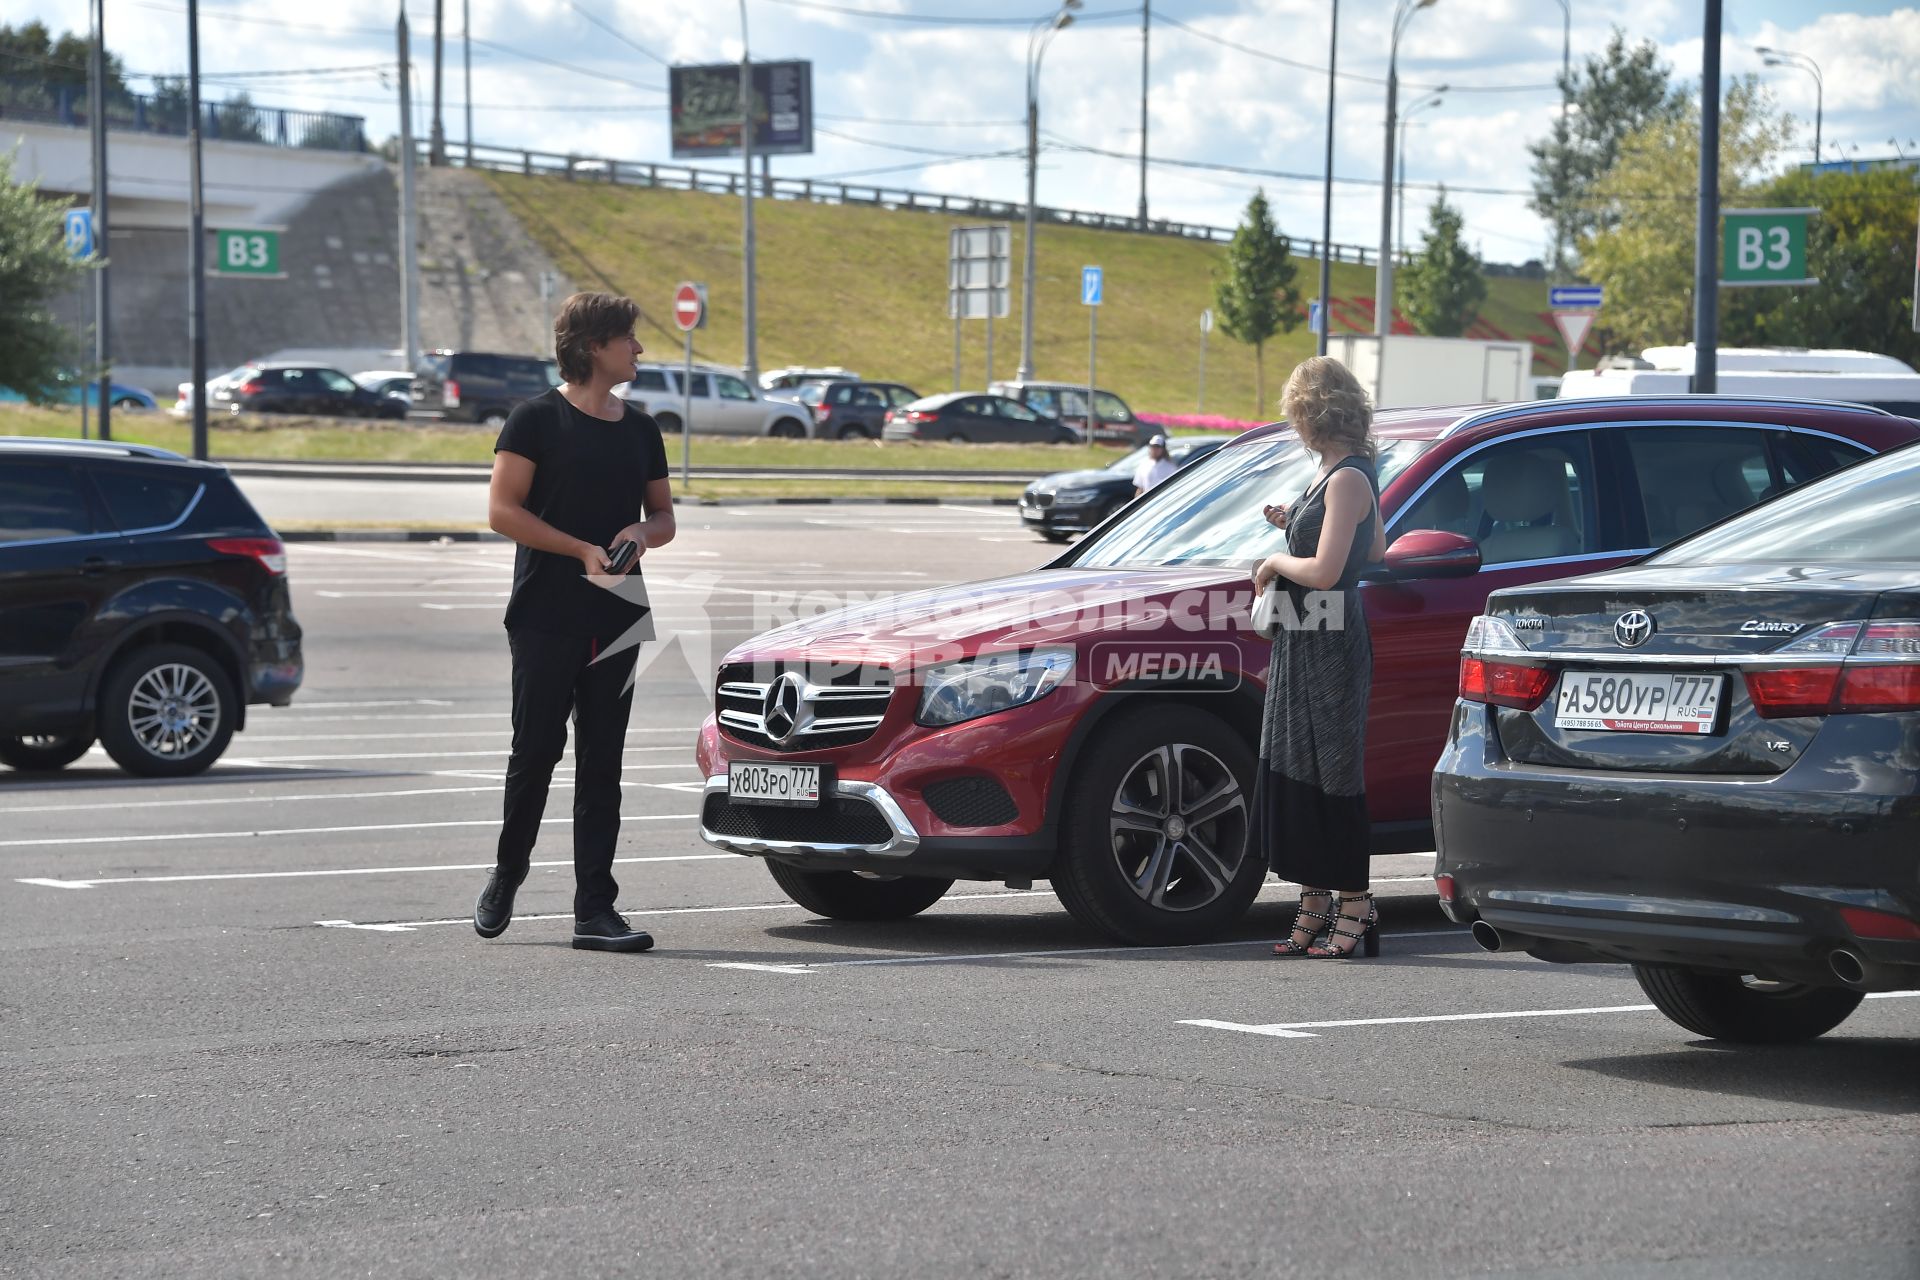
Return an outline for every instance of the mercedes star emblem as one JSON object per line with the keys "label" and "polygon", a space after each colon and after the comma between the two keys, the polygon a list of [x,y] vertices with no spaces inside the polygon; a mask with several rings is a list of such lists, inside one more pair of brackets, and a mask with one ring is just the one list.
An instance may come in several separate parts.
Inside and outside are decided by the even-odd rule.
{"label": "mercedes star emblem", "polygon": [[1643,610],[1634,610],[1621,615],[1614,624],[1614,633],[1616,640],[1621,646],[1630,648],[1642,645],[1654,634],[1655,624],[1650,615]]}
{"label": "mercedes star emblem", "polygon": [[783,745],[793,737],[800,725],[804,679],[797,673],[788,672],[781,675],[768,686],[763,707],[763,727],[768,738],[777,745]]}

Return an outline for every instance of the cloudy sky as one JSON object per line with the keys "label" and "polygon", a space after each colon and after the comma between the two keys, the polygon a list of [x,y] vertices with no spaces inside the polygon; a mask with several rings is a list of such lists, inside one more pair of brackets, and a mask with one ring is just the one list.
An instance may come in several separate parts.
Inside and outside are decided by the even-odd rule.
{"label": "cloudy sky", "polygon": [[[1024,66],[1030,24],[1057,0],[745,0],[754,57],[811,59],[818,135],[815,155],[777,159],[776,175],[851,176],[896,187],[1010,198],[1023,194],[1024,170],[1021,150]],[[1149,152],[1159,159],[1261,170],[1262,176],[1157,163],[1148,171],[1153,215],[1231,226],[1255,185],[1265,185],[1287,232],[1318,236],[1330,0],[1152,0]],[[666,65],[737,59],[741,48],[740,6],[731,0],[471,0],[474,138],[481,143],[667,161]],[[1406,165],[1409,238],[1418,232],[1434,182],[1448,182],[1485,257],[1515,262],[1545,253],[1546,229],[1525,209],[1529,140],[1544,134],[1557,107],[1563,14],[1560,0],[1439,0],[1414,18],[1401,49],[1402,109],[1439,84],[1453,86],[1441,103],[1412,117]],[[1807,122],[1801,159],[1811,155],[1814,80],[1807,74],[1762,68],[1756,44],[1809,54],[1825,74],[1825,156],[1920,153],[1920,8],[1883,3],[1725,0],[1725,73],[1761,72],[1784,108]],[[211,98],[246,87],[261,104],[361,113],[375,139],[397,130],[392,0],[201,0],[202,64]],[[1086,0],[1083,20],[1057,35],[1042,69],[1042,203],[1132,214],[1140,194],[1137,161],[1139,146],[1141,19],[1133,0]],[[1335,175],[1335,241],[1372,244],[1378,239],[1386,37],[1394,0],[1345,0],[1341,6]],[[1698,0],[1570,0],[1573,61],[1602,49],[1613,26],[1656,44],[1681,80],[1698,76],[1701,46]],[[106,0],[109,44],[135,73],[176,74],[185,68],[185,0]],[[460,74],[462,0],[445,0],[447,137],[464,136]],[[432,0],[409,0],[418,123],[431,93]],[[86,25],[85,0],[12,0],[9,20],[39,18],[56,30]]]}

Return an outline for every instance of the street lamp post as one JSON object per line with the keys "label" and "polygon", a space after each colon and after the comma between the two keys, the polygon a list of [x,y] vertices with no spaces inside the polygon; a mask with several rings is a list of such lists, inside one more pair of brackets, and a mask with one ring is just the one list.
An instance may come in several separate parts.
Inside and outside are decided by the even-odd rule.
{"label": "street lamp post", "polygon": [[1822,75],[1816,62],[1807,55],[1763,47],[1756,47],[1755,52],[1762,55],[1766,66],[1795,68],[1805,71],[1813,77],[1816,85],[1816,133],[1814,147],[1814,162],[1817,167],[1821,162],[1821,140],[1823,109],[1824,85]]}
{"label": "street lamp post", "polygon": [[1331,255],[1330,243],[1335,131],[1335,100],[1338,36],[1338,0],[1331,0],[1327,103],[1327,121],[1322,199],[1322,231],[1320,246],[1318,289],[1320,326],[1316,339],[1316,355],[1328,355],[1331,311],[1330,306]]}
{"label": "street lamp post", "polygon": [[742,47],[740,70],[741,133],[740,144],[743,167],[744,220],[743,229],[743,277],[744,343],[743,375],[750,386],[755,384],[757,374],[756,242],[755,238],[752,136],[754,124],[746,0],[740,0]]}
{"label": "street lamp post", "polygon": [[[1562,100],[1560,145],[1556,151],[1556,166],[1564,176],[1570,104],[1571,82],[1570,71],[1570,39],[1571,11],[1570,0],[1557,0],[1563,11],[1563,67],[1561,79]],[[1554,266],[1558,271],[1565,266],[1565,216],[1555,216]]]}
{"label": "street lamp post", "polygon": [[1430,95],[1415,102],[1402,116],[1400,122],[1398,169],[1396,192],[1398,205],[1396,217],[1398,227],[1397,246],[1400,252],[1405,252],[1405,175],[1407,144],[1406,131],[1414,115],[1422,110],[1443,105],[1445,93],[1450,86],[1442,85]]}
{"label": "street lamp post", "polygon": [[1027,138],[1027,187],[1024,234],[1022,292],[1022,352],[1017,378],[1027,380],[1034,376],[1033,347],[1038,129],[1038,73],[1044,54],[1054,35],[1072,23],[1074,11],[1082,7],[1083,0],[1062,0],[1059,9],[1036,22],[1030,34],[1026,66]]}
{"label": "street lamp post", "polygon": [[[1414,15],[1420,10],[1432,6],[1437,0],[1397,0],[1392,22],[1388,69],[1381,210],[1375,295],[1375,333],[1383,339],[1390,333],[1392,323],[1394,271],[1392,237],[1394,207],[1395,137],[1397,101],[1397,51],[1401,36]],[[1383,342],[1378,365],[1384,367],[1385,355]]]}

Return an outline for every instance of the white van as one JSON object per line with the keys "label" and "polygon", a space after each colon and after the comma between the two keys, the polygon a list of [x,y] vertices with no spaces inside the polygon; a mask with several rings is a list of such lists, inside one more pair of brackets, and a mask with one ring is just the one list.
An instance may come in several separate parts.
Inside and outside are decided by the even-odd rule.
{"label": "white van", "polygon": [[686,375],[682,365],[639,363],[634,380],[614,388],[614,393],[633,406],[652,415],[663,433],[680,432],[684,413],[690,408],[693,431],[697,434],[713,434],[807,438],[810,412],[797,403],[765,397],[747,382],[737,370],[702,364],[693,365],[689,397],[685,390]]}
{"label": "white van", "polygon": [[[1920,373],[1896,358],[1869,352],[1791,348],[1722,348],[1716,354],[1717,392],[1723,395],[1747,395],[1830,400],[1866,404],[1909,417],[1920,416]],[[1559,398],[1682,394],[1690,392],[1695,350],[1688,345],[1647,348],[1638,359],[1604,361],[1606,368],[1568,372],[1560,383]]]}

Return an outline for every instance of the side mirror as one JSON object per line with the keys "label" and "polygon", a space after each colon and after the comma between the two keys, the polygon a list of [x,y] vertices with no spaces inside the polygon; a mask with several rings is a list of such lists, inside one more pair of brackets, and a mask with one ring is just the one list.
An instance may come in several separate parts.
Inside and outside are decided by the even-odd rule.
{"label": "side mirror", "polygon": [[1474,540],[1458,533],[1438,530],[1414,530],[1400,536],[1387,548],[1384,564],[1393,578],[1410,579],[1471,576],[1483,566],[1480,548]]}

